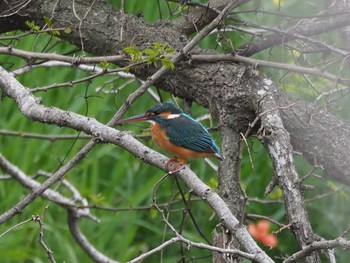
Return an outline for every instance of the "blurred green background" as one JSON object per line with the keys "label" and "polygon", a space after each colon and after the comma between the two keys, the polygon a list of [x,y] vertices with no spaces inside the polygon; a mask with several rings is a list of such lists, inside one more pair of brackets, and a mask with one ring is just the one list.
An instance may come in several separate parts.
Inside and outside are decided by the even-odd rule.
{"label": "blurred green background", "polygon": [[[65,176],[92,205],[115,208],[123,211],[114,212],[92,209],[92,213],[100,219],[100,224],[84,218],[80,221],[81,228],[92,244],[104,254],[121,262],[125,262],[148,250],[152,249],[173,236],[169,229],[165,229],[160,214],[154,209],[150,208],[154,186],[164,173],[138,159],[114,145],[101,144],[95,147],[89,155]],[[36,94],[46,106],[53,106],[96,118],[100,122],[106,123],[123,103],[128,95],[139,87],[139,82],[107,75],[82,83]],[[53,172],[78,152],[88,140],[78,138],[70,140],[40,140],[0,134],[0,152],[27,174],[33,177],[39,170]],[[305,193],[305,199],[327,195],[314,201],[306,203],[312,225],[316,233],[327,239],[337,238],[349,225],[349,193],[347,188],[338,190],[341,185],[328,179],[319,169],[316,174],[322,175],[323,179],[312,177],[304,182],[315,187]],[[281,190],[277,189],[265,198],[264,191],[271,178],[273,170],[266,151],[255,138],[249,138],[248,142],[255,169],[253,169],[246,149],[244,150],[241,174],[242,184],[249,198],[247,205],[247,213],[264,215],[286,224]],[[45,229],[44,240],[49,248],[53,250],[56,262],[91,262],[91,260],[75,242],[68,230],[66,211],[58,205],[38,197],[23,213],[0,226],[0,235],[10,227],[35,215],[44,216]],[[45,252],[37,242],[39,234],[38,223],[30,222],[17,228],[0,238],[0,262],[48,262]],[[156,192],[157,202],[163,205],[171,223],[189,239],[199,242],[205,242],[196,229],[188,214],[184,213],[184,206],[174,179],[170,177],[161,183]],[[21,115],[13,101],[7,97],[0,99],[0,130],[57,135],[69,134],[78,136],[77,132],[69,129],[32,122]],[[306,79],[300,75],[275,69],[263,68],[264,72],[282,89],[311,102],[318,94],[309,86],[310,80],[321,92],[331,88],[331,82],[313,77]],[[89,74],[73,68],[55,67],[51,68],[38,68],[16,77],[22,84],[30,88],[40,87],[81,78]],[[31,51],[81,55],[76,47],[53,36],[41,34],[28,36],[19,40],[1,43],[21,49]],[[148,23],[157,23],[159,19],[168,20],[179,16],[178,5],[170,2],[151,0],[145,1],[127,0],[124,7],[127,13],[141,13]],[[302,15],[312,15],[324,9],[327,1],[307,1],[307,8],[301,6],[298,1],[282,1],[280,8],[278,1],[259,1],[265,10]],[[226,33],[223,41],[218,45],[218,33],[211,34],[199,44],[203,48],[226,52],[252,40],[251,35],[235,31]],[[191,210],[200,229],[208,240],[219,221],[209,206],[193,197],[189,203]],[[29,192],[13,180],[0,180],[0,213],[5,212]],[[278,24],[283,28],[293,24],[293,18],[286,21],[283,17],[251,12],[238,13],[243,10],[252,10],[258,5],[254,1],[236,10],[238,18],[270,26]],[[277,262],[298,250],[295,241],[290,231],[286,230],[278,234],[279,245],[273,249],[262,246]],[[279,46],[256,54],[255,58],[287,63],[295,63],[295,57],[300,54],[289,52]],[[175,244],[148,258],[143,262],[178,262],[181,258],[181,245]],[[217,187],[217,174],[202,160],[191,161],[191,168],[211,187]],[[211,253],[194,248],[183,250],[186,262],[211,262]],[[126,116],[142,113],[157,102],[147,93],[135,103]],[[26,65],[26,60],[0,54],[0,65],[11,71]],[[345,119],[349,118],[348,97],[341,97],[333,111]],[[295,163],[300,176],[308,174],[313,168],[300,156],[295,155]],[[138,135],[146,135],[149,124],[128,124],[116,129],[131,130]],[[209,112],[199,105],[192,105],[193,117],[200,117]],[[349,257],[347,252],[336,250],[338,262],[346,262]],[[148,146],[161,151],[147,136],[140,140]],[[67,196],[71,194],[64,186],[58,185],[58,190]],[[206,120],[202,123],[208,127],[216,124],[215,120]],[[219,132],[212,133],[219,146],[220,142]],[[108,1],[116,8],[120,7],[119,1]],[[170,95],[162,92],[163,100],[171,100]],[[188,197],[188,189],[180,181],[181,187]],[[322,59],[313,54],[309,59],[316,61]],[[337,70],[336,65],[328,68],[331,73]],[[336,35],[326,35],[319,38],[329,39]],[[307,66],[307,62],[300,59],[299,64]],[[181,107],[184,102],[177,100]],[[273,225],[272,230],[279,229]]]}

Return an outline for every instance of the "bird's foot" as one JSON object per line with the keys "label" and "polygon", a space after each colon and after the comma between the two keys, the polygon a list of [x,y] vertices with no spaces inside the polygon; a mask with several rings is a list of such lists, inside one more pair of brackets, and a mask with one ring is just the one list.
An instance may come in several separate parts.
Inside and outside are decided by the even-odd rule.
{"label": "bird's foot", "polygon": [[[173,172],[178,169],[179,166],[182,166],[186,164],[186,160],[182,160],[179,162],[178,163],[177,158],[173,158],[169,159],[166,163],[166,169],[169,171]],[[170,168],[169,170],[169,165],[172,163],[176,163],[171,167]]]}
{"label": "bird's foot", "polygon": [[168,170],[169,171],[170,170],[169,167],[170,164],[176,162],[177,164],[177,161],[178,163],[177,158],[176,159],[175,157],[170,159],[166,162],[165,166],[167,171]]}

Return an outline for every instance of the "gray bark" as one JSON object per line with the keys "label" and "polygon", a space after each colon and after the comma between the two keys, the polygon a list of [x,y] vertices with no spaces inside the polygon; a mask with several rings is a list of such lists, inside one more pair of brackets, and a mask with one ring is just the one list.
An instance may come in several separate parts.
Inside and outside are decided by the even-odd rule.
{"label": "gray bark", "polygon": [[[350,125],[310,103],[303,102],[277,89],[257,70],[241,65],[230,63],[191,63],[187,61],[178,64],[175,71],[167,74],[155,84],[162,89],[187,100],[196,102],[209,108],[212,114],[220,119],[223,138],[227,141],[227,133],[239,139],[239,133],[247,131],[257,116],[263,112],[271,112],[271,114],[262,114],[261,121],[251,131],[255,132],[260,128],[259,137],[269,151],[275,167],[277,179],[284,192],[287,215],[299,244],[303,248],[315,241],[304,206],[299,180],[293,166],[293,148],[289,145],[291,140],[294,149],[302,152],[310,162],[323,168],[329,176],[350,186],[350,157],[349,153],[350,133]],[[42,16],[52,17],[53,27],[72,27],[72,34],[62,34],[62,38],[80,47],[83,43],[84,50],[97,55],[106,55],[119,54],[123,48],[132,44],[137,45],[140,49],[150,46],[152,42],[169,43],[178,51],[186,44],[186,39],[182,34],[189,32],[188,28],[179,30],[178,26],[183,23],[165,24],[158,26],[147,25],[141,18],[126,14],[123,26],[120,12],[113,9],[103,1],[97,1],[86,16],[92,1],[76,1],[76,10],[79,17],[87,17],[80,22],[72,11],[72,1],[66,0],[59,1],[57,6],[51,1],[37,0],[10,16],[6,12],[0,13],[0,33],[16,29],[25,29],[24,20],[33,20],[38,24],[43,24]],[[230,160],[225,160],[220,171],[221,194],[225,197],[225,201],[238,218],[243,218],[244,194],[233,194],[239,188],[239,156],[223,146],[224,152],[230,156]],[[316,34],[350,24],[349,16],[337,16],[319,25],[323,21],[317,21],[317,31],[303,26],[304,31],[293,29],[299,34]],[[138,69],[134,72],[138,77],[146,79],[156,70],[147,67]],[[274,41],[266,42],[266,46],[277,45],[280,38],[270,38]],[[317,255],[311,255],[306,262],[319,262]],[[0,10],[9,10],[8,5],[1,1]],[[75,129],[85,130],[78,124],[71,124]],[[125,29],[122,41],[120,35],[122,25]],[[246,47],[246,54],[251,54],[253,48]],[[197,48],[192,53],[204,52]],[[235,149],[239,150],[238,143],[237,141]],[[232,183],[226,186],[227,181]],[[59,125],[67,125],[63,122]],[[235,178],[233,182],[229,178]]]}

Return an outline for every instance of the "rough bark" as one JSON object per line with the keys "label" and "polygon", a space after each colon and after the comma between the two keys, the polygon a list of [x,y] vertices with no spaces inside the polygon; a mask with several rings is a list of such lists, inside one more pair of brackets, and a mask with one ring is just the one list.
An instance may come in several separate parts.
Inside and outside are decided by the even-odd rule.
{"label": "rough bark", "polygon": [[[293,231],[297,238],[299,245],[303,248],[315,241],[303,203],[299,181],[293,165],[293,150],[289,143],[291,141],[295,149],[303,153],[311,163],[321,166],[332,177],[350,186],[350,156],[347,151],[350,140],[350,125],[309,103],[299,101],[277,89],[256,70],[246,66],[230,63],[191,63],[185,62],[177,65],[176,70],[168,74],[156,83],[159,87],[175,95],[200,104],[209,108],[214,116],[220,117],[223,139],[227,142],[229,134],[238,140],[240,132],[245,132],[258,115],[264,112],[271,112],[261,116],[261,124],[265,133],[259,133],[262,141],[267,148],[273,161],[280,186],[283,188],[288,220],[293,224]],[[97,1],[92,5],[93,1],[75,1],[75,9],[80,21],[72,11],[72,1],[66,0],[59,1],[57,5],[51,1],[36,0],[9,17],[7,12],[0,13],[0,33],[16,29],[24,29],[24,21],[33,20],[38,24],[43,24],[43,16],[52,17],[53,27],[72,27],[72,34],[62,34],[62,38],[96,55],[104,55],[119,54],[123,48],[132,44],[137,45],[140,49],[150,46],[152,42],[169,43],[179,51],[187,42],[181,34],[187,32],[178,30],[177,25],[167,24],[160,27],[148,25],[138,17],[126,15],[123,26],[120,12],[112,9],[103,1]],[[244,194],[231,195],[236,191],[240,192],[239,181],[239,155],[233,151],[239,151],[239,141],[233,141],[233,148],[223,150],[230,158],[223,163],[220,173],[221,194],[232,211],[241,218],[244,205]],[[348,17],[340,17],[324,23],[332,24],[333,27],[318,26],[314,33],[320,33],[330,29],[350,24]],[[153,71],[149,68],[141,68],[133,72],[145,80]],[[247,238],[244,228],[230,228],[236,235]],[[72,123],[70,127],[80,130],[87,129],[80,123]],[[317,255],[311,255],[306,262],[319,262]],[[201,194],[205,196],[213,194],[203,187]],[[3,1],[0,5],[0,10],[8,10],[8,6]],[[121,27],[125,28],[123,39],[120,38]],[[254,251],[257,247],[244,247],[249,251]],[[299,34],[305,34],[307,27],[303,32],[295,30]],[[63,119],[61,125],[69,126]],[[204,52],[198,48],[193,52]],[[230,181],[230,185],[226,186],[226,181]],[[67,112],[60,115],[67,117]],[[100,138],[102,134],[94,134]],[[235,227],[240,222],[234,222]],[[42,113],[48,115],[49,111]]]}

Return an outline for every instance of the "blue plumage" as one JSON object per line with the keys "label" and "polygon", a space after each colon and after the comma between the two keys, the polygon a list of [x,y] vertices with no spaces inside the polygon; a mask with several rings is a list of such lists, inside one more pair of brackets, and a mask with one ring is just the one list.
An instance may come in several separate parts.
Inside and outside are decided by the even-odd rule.
{"label": "blue plumage", "polygon": [[179,117],[171,119],[164,118],[160,116],[155,117],[154,120],[158,122],[161,128],[165,129],[166,134],[172,144],[182,147],[198,152],[213,153],[217,153],[222,161],[222,158],[219,150],[206,128],[199,122],[188,115],[184,113],[180,110],[181,112]]}
{"label": "blue plumage", "polygon": [[[156,144],[174,156],[175,157],[168,160],[165,166],[168,169],[169,164],[175,161],[177,162],[172,168],[175,170],[178,166],[186,164],[187,160],[198,158],[214,157],[223,160],[219,150],[206,128],[199,122],[184,113],[172,103],[159,103],[151,108],[144,114],[135,116],[119,121],[118,124],[140,121],[147,121],[152,123],[151,130],[152,137]],[[178,161],[179,158],[182,161]]]}

